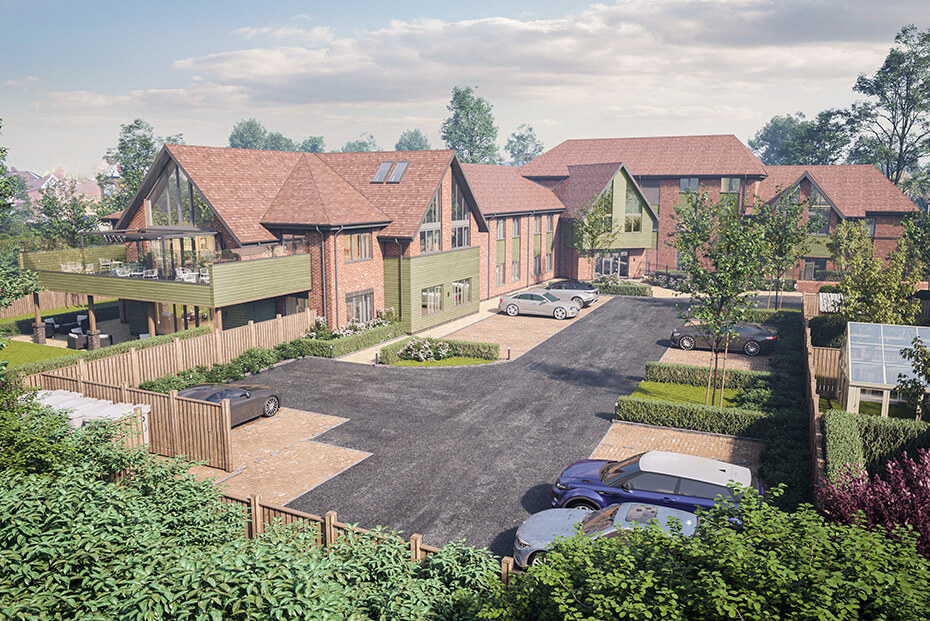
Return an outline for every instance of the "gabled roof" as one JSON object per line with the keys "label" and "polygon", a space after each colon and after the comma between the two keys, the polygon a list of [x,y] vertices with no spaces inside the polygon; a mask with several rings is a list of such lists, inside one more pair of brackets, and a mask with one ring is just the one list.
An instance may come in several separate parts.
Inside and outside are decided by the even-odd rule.
{"label": "gabled roof", "polygon": [[889,180],[874,165],[810,165],[806,166],[767,166],[768,177],[762,181],[759,187],[760,198],[771,202],[783,191],[798,184],[805,178],[813,182],[844,218],[861,218],[873,213],[907,213],[917,211],[917,207]]}
{"label": "gabled roof", "polygon": [[546,152],[522,167],[524,177],[563,177],[568,175],[568,165],[597,164],[611,162],[623,162],[631,174],[638,176],[755,176],[762,177],[766,175],[764,164],[734,135],[710,135],[706,136],[680,136],[567,140]]}
{"label": "gabled roof", "polygon": [[568,178],[552,190],[566,208],[564,218],[574,218],[579,216],[582,209],[590,199],[601,194],[620,171],[623,165],[619,163],[601,163],[603,164],[568,165]]}
{"label": "gabled roof", "polygon": [[290,175],[262,219],[262,224],[266,226],[282,225],[317,226],[327,226],[369,224],[387,224],[391,219],[334,171],[316,154],[302,154]]}
{"label": "gabled roof", "polygon": [[462,168],[474,193],[477,204],[482,213],[489,215],[546,211],[561,212],[565,208],[552,191],[524,177],[519,167],[479,164],[462,164]]}
{"label": "gabled roof", "polygon": [[[390,218],[391,222],[379,235],[386,237],[413,238],[433,196],[454,158],[454,150],[436,150],[432,151],[325,153],[319,155],[322,161]],[[399,183],[370,183],[381,161],[409,161],[408,166]]]}

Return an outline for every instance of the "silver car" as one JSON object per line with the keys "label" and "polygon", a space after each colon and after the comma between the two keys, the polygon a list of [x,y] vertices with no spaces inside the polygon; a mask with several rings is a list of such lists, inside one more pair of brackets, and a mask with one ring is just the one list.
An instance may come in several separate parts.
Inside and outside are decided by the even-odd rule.
{"label": "silver car", "polygon": [[576,316],[580,310],[580,306],[576,302],[559,300],[556,296],[544,290],[539,289],[502,297],[499,304],[499,311],[504,312],[511,317],[520,314],[530,314],[551,316],[557,319],[563,319]]}
{"label": "silver car", "polygon": [[581,307],[589,306],[598,300],[599,296],[599,291],[593,284],[572,280],[550,283],[546,288],[546,290],[561,300],[571,300],[577,303]]}
{"label": "silver car", "polygon": [[521,567],[540,564],[544,561],[546,552],[555,542],[558,537],[572,537],[576,531],[576,525],[581,524],[581,533],[593,539],[621,536],[624,531],[632,530],[635,524],[644,525],[654,521],[664,530],[671,532],[680,527],[681,534],[691,537],[697,525],[697,515],[682,510],[641,503],[626,503],[611,505],[597,511],[578,509],[551,509],[542,511],[528,517],[517,530],[513,556],[516,564]]}

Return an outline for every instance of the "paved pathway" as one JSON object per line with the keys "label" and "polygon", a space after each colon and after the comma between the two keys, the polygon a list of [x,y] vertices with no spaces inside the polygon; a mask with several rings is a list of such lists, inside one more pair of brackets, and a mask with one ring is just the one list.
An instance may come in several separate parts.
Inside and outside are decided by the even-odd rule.
{"label": "paved pathway", "polygon": [[[499,554],[510,554],[515,529],[528,514],[547,508],[552,481],[567,464],[590,455],[609,428],[617,395],[631,393],[642,376],[646,360],[659,360],[665,349],[668,334],[678,320],[671,300],[618,297],[595,306],[594,310],[515,361],[461,368],[391,368],[309,358],[262,373],[262,382],[275,386],[288,406],[349,419],[313,440],[365,452],[372,455],[288,504],[292,507],[318,514],[334,508],[342,521],[422,533],[426,544],[437,545],[464,538],[473,545],[487,546]],[[313,475],[294,470],[294,479]]]}

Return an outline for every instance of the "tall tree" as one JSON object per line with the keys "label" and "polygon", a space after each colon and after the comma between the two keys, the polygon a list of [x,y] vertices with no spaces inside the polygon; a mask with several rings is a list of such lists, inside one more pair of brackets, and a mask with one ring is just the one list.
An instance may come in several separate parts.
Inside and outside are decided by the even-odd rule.
{"label": "tall tree", "polygon": [[324,140],[322,136],[310,136],[297,145],[297,151],[308,153],[322,153],[325,149]]}
{"label": "tall tree", "polygon": [[505,149],[511,156],[511,165],[516,166],[520,166],[532,160],[542,153],[544,149],[543,143],[537,137],[533,128],[526,124],[521,124],[508,138],[505,145]]}
{"label": "tall tree", "polygon": [[240,120],[233,128],[229,137],[229,147],[233,148],[252,149],[264,149],[268,132],[261,123],[254,118]]}
{"label": "tall tree", "polygon": [[[6,252],[0,261],[0,309],[6,308],[14,302],[24,296],[39,290],[38,282],[34,272],[27,271],[20,271],[17,264],[10,260],[14,253]],[[4,228],[0,230],[6,231],[9,223],[12,219],[13,204],[17,191],[17,185],[14,180],[19,178],[11,176],[6,164],[7,148],[0,146],[0,223]],[[4,348],[6,343],[0,342],[0,349]],[[0,365],[1,372],[6,365]],[[0,128],[2,128],[2,119],[0,119]]]}
{"label": "tall tree", "polygon": [[99,224],[95,214],[95,206],[91,200],[76,192],[76,183],[72,180],[65,180],[48,189],[41,191],[41,197],[38,203],[38,210],[45,221],[37,225],[37,232],[43,239],[76,248],[80,243],[80,232],[93,229]]}
{"label": "tall tree", "polygon": [[837,225],[826,244],[827,249],[831,254],[831,258],[839,271],[844,271],[850,268],[855,259],[867,260],[873,256],[873,244],[868,230],[860,221],[852,220],[843,220]]}
{"label": "tall tree", "polygon": [[843,295],[842,312],[847,321],[893,324],[910,324],[918,313],[919,305],[915,298],[918,275],[914,272],[907,273],[905,254],[897,249],[889,255],[887,263],[883,265],[882,261],[870,255],[859,254],[852,258],[849,269],[840,281],[838,288]]}
{"label": "tall tree", "polygon": [[343,152],[366,152],[379,151],[380,147],[374,136],[370,133],[364,133],[360,135],[359,139],[347,141],[343,146],[341,150]]}
{"label": "tall tree", "polygon": [[[743,209],[734,210],[730,200],[710,201],[706,192],[698,194],[692,192],[676,206],[675,246],[688,277],[683,284],[683,292],[691,294],[690,319],[694,320],[713,353],[704,403],[714,403],[718,386],[725,387],[726,355],[734,326],[749,320],[754,303],[745,293],[759,288],[766,258],[763,231],[748,217]],[[723,374],[719,373],[719,355],[724,352]]]}
{"label": "tall tree", "polygon": [[920,212],[910,216],[904,220],[904,232],[901,239],[907,254],[907,263],[918,273],[921,280],[929,279],[930,275],[930,215],[926,212]]}
{"label": "tall tree", "polygon": [[[179,134],[165,137],[155,137],[153,126],[141,119],[136,119],[130,123],[122,125],[117,146],[108,150],[105,157],[108,163],[118,165],[120,174],[118,191],[102,201],[100,211],[114,212],[124,210],[128,205],[158,153],[164,144],[183,144],[183,136]],[[109,182],[102,173],[97,179],[101,186]]]}
{"label": "tall tree", "polygon": [[580,255],[588,259],[590,271],[593,275],[593,263],[596,256],[601,252],[610,247],[623,230],[623,222],[614,222],[613,215],[613,186],[601,194],[593,196],[585,203],[577,217],[571,220],[571,245]]}
{"label": "tall tree", "polygon": [[[13,218],[14,206],[14,202],[17,192],[17,185],[16,180],[19,178],[11,174],[6,164],[7,148],[0,146],[0,231],[6,232]],[[0,119],[0,130],[2,130],[2,119]]]}
{"label": "tall tree", "polygon": [[859,75],[853,90],[868,97],[868,101],[855,103],[852,111],[862,119],[866,129],[857,142],[853,155],[856,161],[876,164],[894,184],[899,184],[905,171],[917,165],[920,159],[930,154],[930,29],[921,32],[912,24],[903,28],[895,37],[895,42],[882,65],[873,76]]}
{"label": "tall tree", "polygon": [[264,150],[293,152],[297,150],[297,146],[294,141],[279,132],[272,132],[267,134],[263,148]]}
{"label": "tall tree", "polygon": [[755,221],[761,230],[764,243],[767,275],[771,277],[776,289],[776,308],[780,308],[782,284],[785,274],[796,265],[808,252],[810,247],[809,234],[819,229],[824,224],[815,217],[805,221],[804,214],[809,202],[796,200],[794,193],[785,192],[777,202],[770,204],[757,200],[752,210]]}
{"label": "tall tree", "polygon": [[750,149],[767,165],[809,165],[834,164],[844,159],[856,127],[854,120],[845,110],[829,109],[821,111],[813,120],[807,120],[804,114],[800,112],[793,115],[776,116],[769,120],[748,142]]}
{"label": "tall tree", "polygon": [[447,107],[451,115],[443,121],[441,128],[441,136],[447,148],[454,149],[462,162],[484,164],[497,164],[501,162],[496,142],[498,129],[494,124],[492,105],[485,99],[476,95],[472,87],[454,87],[451,100]]}
{"label": "tall tree", "polygon": [[401,151],[431,150],[431,146],[429,141],[423,132],[419,128],[405,130],[401,135],[395,145],[395,151]]}

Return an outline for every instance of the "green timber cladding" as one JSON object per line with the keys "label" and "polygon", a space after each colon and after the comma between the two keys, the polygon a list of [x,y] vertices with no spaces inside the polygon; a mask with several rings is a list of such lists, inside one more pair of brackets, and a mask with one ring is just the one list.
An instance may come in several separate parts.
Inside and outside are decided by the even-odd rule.
{"label": "green timber cladding", "polygon": [[[385,306],[399,309],[407,332],[412,333],[479,311],[479,301],[480,256],[478,246],[456,250],[403,258],[384,257],[384,288]],[[440,311],[426,315],[421,314],[421,290],[441,284],[443,293]],[[453,282],[471,279],[468,302],[453,307]]]}
{"label": "green timber cladding", "polygon": [[[657,217],[635,189],[631,179],[624,169],[612,179],[613,189],[613,204],[612,213],[614,221],[621,227],[621,232],[610,248],[657,248],[657,234],[656,230],[658,223]],[[640,217],[640,232],[626,232],[624,226],[627,216],[636,216]]]}
{"label": "green timber cladding", "polygon": [[103,258],[113,260],[125,261],[126,253],[126,247],[121,245],[106,245],[104,246],[94,246],[83,248],[29,252],[20,253],[19,257],[20,267],[38,271],[60,271],[63,264],[70,263],[79,263],[83,266],[93,264],[96,270],[100,270],[99,259]]}

